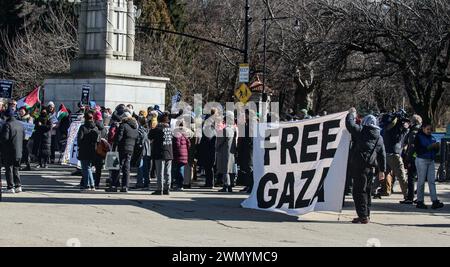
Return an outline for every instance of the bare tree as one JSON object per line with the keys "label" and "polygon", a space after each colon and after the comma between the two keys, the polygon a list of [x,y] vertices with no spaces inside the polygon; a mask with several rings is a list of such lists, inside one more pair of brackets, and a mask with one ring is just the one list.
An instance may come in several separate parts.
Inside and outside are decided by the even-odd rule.
{"label": "bare tree", "polygon": [[25,27],[22,33],[17,36],[13,39],[10,39],[6,31],[0,32],[0,37],[2,40],[7,56],[7,60],[1,68],[2,75],[17,81],[18,87],[14,94],[18,97],[27,93],[33,88],[43,82],[46,75],[54,73],[63,73],[69,71],[69,61],[75,56],[78,49],[76,30],[73,17],[68,16],[62,9],[55,9],[49,7],[46,17],[34,25]]}

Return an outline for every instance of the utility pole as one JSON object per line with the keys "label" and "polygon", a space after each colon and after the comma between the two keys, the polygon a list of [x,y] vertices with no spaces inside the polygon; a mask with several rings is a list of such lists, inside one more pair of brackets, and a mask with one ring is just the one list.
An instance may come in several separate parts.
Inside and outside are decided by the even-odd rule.
{"label": "utility pole", "polygon": [[249,0],[246,0],[245,13],[245,34],[244,39],[244,63],[249,63],[249,29],[251,20],[249,12],[250,12],[250,9]]}
{"label": "utility pole", "polygon": [[263,46],[263,94],[262,99],[263,97],[263,102],[267,101],[266,84],[267,66],[267,62],[266,58],[267,54],[267,17],[262,21],[264,21]]}

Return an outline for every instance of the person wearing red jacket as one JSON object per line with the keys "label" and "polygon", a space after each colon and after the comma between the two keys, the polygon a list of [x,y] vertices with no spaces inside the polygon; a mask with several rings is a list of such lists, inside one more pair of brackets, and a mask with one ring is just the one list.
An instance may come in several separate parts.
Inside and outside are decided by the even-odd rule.
{"label": "person wearing red jacket", "polygon": [[185,169],[188,163],[189,157],[189,150],[191,145],[188,132],[181,124],[180,127],[174,131],[173,144],[174,168],[175,182],[178,190],[183,190],[183,185]]}

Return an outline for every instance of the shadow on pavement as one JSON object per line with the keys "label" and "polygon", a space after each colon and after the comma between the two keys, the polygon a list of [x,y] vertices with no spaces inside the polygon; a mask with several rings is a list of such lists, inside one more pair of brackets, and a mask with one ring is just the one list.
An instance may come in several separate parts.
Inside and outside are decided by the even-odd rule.
{"label": "shadow on pavement", "polygon": [[[85,195],[87,197],[22,197],[18,195],[11,197],[4,195],[3,202],[16,203],[48,204],[63,205],[94,205],[117,206],[132,206],[159,213],[169,218],[184,220],[250,221],[265,222],[299,222],[298,217],[277,213],[271,213],[249,209],[244,209],[240,207],[241,202],[249,195],[242,193],[233,193],[240,198],[229,198],[227,194],[199,189],[193,189],[183,192],[184,196],[171,195],[170,198],[164,197],[151,196],[149,191],[135,191],[130,194],[112,194],[99,191]],[[70,176],[70,172],[64,172],[56,181],[54,172],[60,170],[54,169],[49,169],[25,173],[21,174],[25,190],[29,192],[54,193],[58,194],[79,193],[77,185],[81,179],[77,176]],[[371,209],[379,214],[387,214],[408,215],[420,213],[426,215],[435,216],[450,215],[450,203],[446,203],[446,208],[439,210],[431,210],[425,211],[416,209],[414,205],[404,206],[397,203],[385,202],[379,202],[375,200]],[[347,197],[343,210],[354,211],[353,201]],[[312,222],[301,220],[301,222],[341,224],[345,221],[316,221]],[[422,227],[449,227],[450,225],[444,224],[434,225],[410,225]],[[450,200],[450,192],[446,191],[439,195],[445,200]],[[207,197],[189,197],[189,195],[199,193]],[[131,199],[135,196],[148,196],[148,199]],[[111,198],[96,198],[96,195],[107,195]],[[393,224],[388,226],[397,226]]]}
{"label": "shadow on pavement", "polygon": [[172,219],[187,220],[239,221],[276,222],[298,222],[297,217],[290,216],[276,213],[270,213],[254,210],[240,208],[241,199],[208,198],[192,198],[188,201],[184,201],[171,199],[120,199],[112,198],[108,199],[92,198],[96,194],[92,194],[90,198],[65,198],[39,197],[37,198],[21,197],[17,195],[13,197],[4,197],[3,202],[12,203],[44,204],[63,205],[84,205],[107,206],[132,206],[149,210],[160,214]]}

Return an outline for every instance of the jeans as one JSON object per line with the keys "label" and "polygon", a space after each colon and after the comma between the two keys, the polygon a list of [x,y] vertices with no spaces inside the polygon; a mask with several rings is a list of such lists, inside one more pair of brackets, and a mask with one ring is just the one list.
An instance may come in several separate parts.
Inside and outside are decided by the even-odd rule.
{"label": "jeans", "polygon": [[16,188],[21,186],[21,181],[19,172],[20,164],[20,159],[16,159],[18,160],[13,160],[5,163],[5,172],[7,184],[7,189],[11,189],[15,187],[17,187]]}
{"label": "jeans", "polygon": [[152,160],[151,162],[151,157],[147,156],[145,156],[141,159],[140,164],[138,169],[137,178],[137,185],[139,186],[148,187],[150,183],[150,174],[151,166]]}
{"label": "jeans", "polygon": [[435,164],[434,160],[428,159],[416,158],[416,166],[418,177],[417,194],[418,202],[424,202],[424,198],[425,180],[428,179],[428,184],[430,192],[430,197],[433,202],[438,200],[437,196],[436,187],[436,175]]}
{"label": "jeans", "polygon": [[173,172],[175,176],[174,178],[177,186],[178,188],[182,188],[184,183],[185,169],[187,165],[188,164],[178,163],[180,162],[175,162],[174,165],[174,172]]}
{"label": "jeans", "polygon": [[83,179],[82,186],[86,188],[91,188],[95,186],[94,181],[94,179],[92,171],[92,162],[89,160],[81,160],[81,166]]}
{"label": "jeans", "polygon": [[372,182],[374,175],[373,168],[363,168],[355,172],[355,176],[353,179],[353,198],[355,203],[355,207],[357,214],[359,218],[366,218],[370,217],[371,198],[371,194]]}
{"label": "jeans", "polygon": [[171,180],[171,176],[172,160],[155,160],[155,165],[157,180],[157,191],[168,190],[170,189]]}
{"label": "jeans", "polygon": [[[122,174],[122,185],[121,183],[122,188],[128,188],[129,186],[131,164],[131,161],[132,155],[127,153],[120,153],[119,155],[120,163]],[[120,170],[115,170],[111,172],[112,179],[111,184],[113,186],[118,186],[118,182],[120,174]]]}

